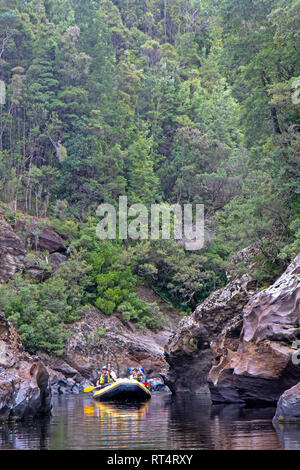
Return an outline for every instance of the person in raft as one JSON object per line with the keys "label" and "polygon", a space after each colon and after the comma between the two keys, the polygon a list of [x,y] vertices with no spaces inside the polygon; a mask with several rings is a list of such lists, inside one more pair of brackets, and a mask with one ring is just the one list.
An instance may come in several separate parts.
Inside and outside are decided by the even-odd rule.
{"label": "person in raft", "polygon": [[109,374],[107,366],[103,366],[102,368],[102,372],[96,384],[98,386],[106,386],[114,382],[114,379]]}
{"label": "person in raft", "polygon": [[143,382],[141,383],[146,382],[146,377],[144,371],[144,369],[143,368],[139,368],[138,371],[138,375],[139,373],[140,381]]}
{"label": "person in raft", "polygon": [[136,368],[132,367],[134,368],[129,369],[130,374],[129,379],[132,379],[137,380],[137,372]]}
{"label": "person in raft", "polygon": [[142,373],[140,368],[132,368],[131,371],[130,379],[132,379],[136,380],[140,382],[144,382],[144,377],[143,373]]}
{"label": "person in raft", "polygon": [[116,381],[117,380],[117,376],[113,369],[111,364],[109,362],[107,366],[108,373],[113,381]]}

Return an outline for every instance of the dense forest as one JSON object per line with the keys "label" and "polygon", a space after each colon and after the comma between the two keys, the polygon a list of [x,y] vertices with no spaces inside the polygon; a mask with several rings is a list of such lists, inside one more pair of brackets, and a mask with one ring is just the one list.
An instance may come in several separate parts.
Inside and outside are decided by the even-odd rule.
{"label": "dense forest", "polygon": [[[38,282],[22,274],[0,288],[0,308],[18,327],[26,347],[61,353],[66,332],[64,325],[79,318],[84,305],[92,303],[107,314],[118,312],[141,327],[156,327],[165,321],[155,304],[146,304],[135,293],[135,285],[144,282],[183,312],[190,312],[214,290],[225,284],[227,268],[234,254],[244,248],[255,247],[255,258],[250,273],[262,288],[281,274],[300,248],[300,196],[299,192],[300,130],[300,0],[0,0],[0,80],[5,84],[6,96],[0,103],[0,199],[5,217],[13,227],[18,217],[39,218],[39,224],[51,224],[64,239],[69,258],[52,276]],[[103,201],[116,206],[121,195],[126,195],[129,203],[204,204],[209,237],[203,250],[189,252],[174,240],[132,240],[100,241],[96,235],[96,209]],[[238,263],[234,268],[242,273],[251,268]]]}

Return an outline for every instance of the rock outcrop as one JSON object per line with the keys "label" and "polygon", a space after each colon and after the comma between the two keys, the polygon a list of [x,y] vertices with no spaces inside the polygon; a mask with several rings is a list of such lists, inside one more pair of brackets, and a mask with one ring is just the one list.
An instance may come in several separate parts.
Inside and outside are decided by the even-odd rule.
{"label": "rock outcrop", "polygon": [[[238,339],[242,327],[241,316],[242,309],[256,291],[256,286],[249,275],[245,275],[240,278],[234,278],[224,287],[214,292],[200,305],[196,309],[192,315],[184,317],[178,326],[176,334],[172,336],[165,348],[165,353],[169,368],[165,381],[173,392],[188,390],[194,392],[202,392],[207,388],[208,374],[214,362],[213,350],[212,346],[217,339],[225,324],[230,324],[235,317],[236,320],[232,329],[231,336]],[[217,353],[222,355],[222,350]]]}
{"label": "rock outcrop", "polygon": [[200,393],[207,391],[207,376],[212,364],[212,354],[210,348],[208,331],[191,316],[185,318],[180,322],[177,333],[173,336],[170,342],[165,349],[165,354],[169,367],[168,374],[163,376],[165,382],[173,393],[187,391],[191,391]]}
{"label": "rock outcrop", "polygon": [[281,422],[296,423],[300,424],[300,382],[284,392],[279,399],[277,405],[276,413],[272,421],[275,423]]}
{"label": "rock outcrop", "polygon": [[250,403],[266,402],[275,403],[283,392],[297,383],[300,379],[300,368],[292,359],[295,351],[294,347],[300,335],[300,253],[294,261],[273,285],[253,296],[243,309],[242,330],[238,339],[230,337],[233,330],[229,327],[224,329],[215,346],[215,350],[224,350],[220,357],[215,354],[216,363],[212,368],[210,372],[212,400],[229,402],[238,401]]}
{"label": "rock outcrop", "polygon": [[38,280],[43,280],[51,275],[67,258],[61,251],[64,251],[64,241],[58,233],[50,226],[44,226],[38,229],[38,220],[35,218],[29,219],[21,218],[17,219],[14,228],[6,221],[0,211],[0,284],[6,282],[15,277],[18,272],[26,271],[29,276]]}
{"label": "rock outcrop", "polygon": [[[294,261],[273,285],[262,291],[258,291],[256,284],[248,274],[238,278],[228,276],[229,282],[225,287],[214,292],[189,316],[180,321],[177,333],[171,337],[165,349],[165,353],[169,368],[165,381],[174,393],[183,390],[197,392],[205,388],[205,384],[209,385],[212,401],[218,403],[275,403],[283,392],[297,383],[300,379],[300,368],[292,359],[295,349],[295,345],[300,338],[300,253]],[[249,261],[244,249],[235,260]]]}
{"label": "rock outcrop", "polygon": [[64,240],[50,227],[42,227],[41,230],[36,230],[30,234],[30,240],[32,248],[40,251],[46,251],[50,253],[56,252],[62,249],[64,245]]}
{"label": "rock outcrop", "polygon": [[10,225],[4,220],[0,218],[0,284],[6,282],[17,274],[17,272],[24,270],[24,260],[26,253],[25,245],[22,239],[15,233]]}
{"label": "rock outcrop", "polygon": [[11,324],[0,314],[0,419],[12,419],[20,420],[26,417],[35,417],[45,415],[49,415],[51,411],[51,390],[49,382],[49,374],[43,363],[37,358],[32,357],[28,354],[24,353],[19,337]]}

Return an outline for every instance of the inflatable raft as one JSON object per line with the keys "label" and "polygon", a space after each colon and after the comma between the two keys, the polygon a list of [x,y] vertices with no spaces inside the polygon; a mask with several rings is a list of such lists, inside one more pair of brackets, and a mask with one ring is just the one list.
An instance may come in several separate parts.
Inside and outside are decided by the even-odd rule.
{"label": "inflatable raft", "polygon": [[132,379],[119,379],[112,384],[96,390],[93,394],[93,398],[97,400],[106,401],[114,400],[119,401],[142,401],[151,398],[151,393],[146,386],[142,383]]}

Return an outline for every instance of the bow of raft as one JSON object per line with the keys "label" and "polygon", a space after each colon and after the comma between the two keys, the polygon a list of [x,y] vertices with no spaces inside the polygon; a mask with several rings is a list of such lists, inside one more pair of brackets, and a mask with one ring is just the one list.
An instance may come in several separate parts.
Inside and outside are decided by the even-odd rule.
{"label": "bow of raft", "polygon": [[120,401],[143,401],[151,398],[151,393],[149,389],[142,383],[132,379],[118,379],[117,381],[111,384],[96,390],[93,394],[93,398],[96,400],[105,401],[115,400]]}

